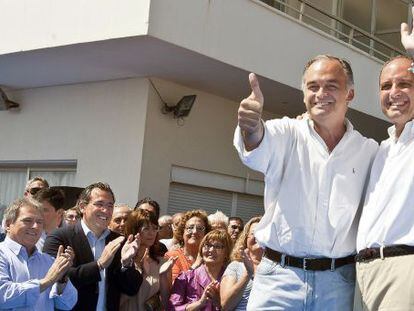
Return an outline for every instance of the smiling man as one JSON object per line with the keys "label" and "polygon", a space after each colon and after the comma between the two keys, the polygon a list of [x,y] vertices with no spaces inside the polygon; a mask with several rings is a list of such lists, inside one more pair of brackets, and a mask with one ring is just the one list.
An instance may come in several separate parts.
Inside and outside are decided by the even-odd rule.
{"label": "smiling man", "polygon": [[381,107],[384,114],[393,125],[388,131],[390,137],[382,142],[373,164],[364,207],[359,226],[357,244],[358,251],[357,262],[358,284],[362,295],[362,303],[364,310],[413,310],[414,302],[414,219],[413,215],[414,193],[413,179],[414,175],[414,77],[412,64],[414,55],[414,33],[409,32],[407,24],[403,23],[401,29],[401,37],[403,45],[412,57],[398,56],[385,63],[380,74],[379,82]]}
{"label": "smiling man", "polygon": [[120,292],[131,296],[136,294],[142,282],[142,276],[132,265],[132,261],[139,246],[139,242],[136,237],[129,236],[123,245],[125,238],[107,228],[111,219],[115,200],[113,192],[108,184],[98,182],[85,187],[79,198],[79,208],[82,214],[82,220],[75,225],[58,229],[48,236],[45,242],[44,251],[53,255],[57,253],[58,245],[69,245],[74,249],[75,255],[74,265],[67,274],[79,292],[79,298],[74,310],[119,310]]}
{"label": "smiling man", "polygon": [[238,112],[238,126],[235,133],[234,144],[242,161],[252,169],[262,172],[265,176],[265,214],[255,230],[255,236],[259,244],[265,248],[265,253],[255,275],[253,286],[248,304],[248,310],[352,310],[354,291],[355,274],[354,255],[356,251],[355,239],[361,198],[367,175],[377,148],[376,142],[362,137],[345,117],[349,103],[354,97],[352,69],[346,61],[332,56],[322,55],[310,60],[305,68],[302,80],[304,101],[309,117],[302,120],[285,118],[263,122],[261,118],[264,100],[255,74],[250,74],[251,95],[241,102]]}
{"label": "smiling man", "polygon": [[71,266],[73,259],[73,251],[69,246],[65,251],[61,245],[57,253],[56,260],[47,254],[42,253],[35,247],[43,229],[43,208],[38,202],[26,197],[15,201],[9,206],[4,215],[7,231],[7,236],[4,242],[0,243],[0,310],[39,310],[52,311],[56,309],[69,310],[75,305],[77,298],[77,293],[72,284],[63,277]]}

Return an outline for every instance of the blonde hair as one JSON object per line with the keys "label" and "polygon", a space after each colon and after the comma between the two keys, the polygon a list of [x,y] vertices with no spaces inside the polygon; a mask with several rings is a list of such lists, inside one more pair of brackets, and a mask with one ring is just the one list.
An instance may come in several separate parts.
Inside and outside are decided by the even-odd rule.
{"label": "blonde hair", "polygon": [[202,257],[202,250],[205,244],[206,244],[211,241],[217,241],[223,244],[223,248],[225,252],[225,257],[224,264],[225,266],[229,263],[230,259],[230,254],[232,247],[232,243],[231,239],[229,235],[226,231],[220,230],[213,230],[206,234],[202,240],[200,244],[198,253],[201,259]]}
{"label": "blonde hair", "polygon": [[251,218],[244,227],[243,231],[238,238],[235,243],[234,247],[232,251],[231,258],[232,261],[242,261],[243,259],[241,253],[241,251],[247,248],[247,240],[251,226],[255,223],[259,223],[261,219],[261,216]]}

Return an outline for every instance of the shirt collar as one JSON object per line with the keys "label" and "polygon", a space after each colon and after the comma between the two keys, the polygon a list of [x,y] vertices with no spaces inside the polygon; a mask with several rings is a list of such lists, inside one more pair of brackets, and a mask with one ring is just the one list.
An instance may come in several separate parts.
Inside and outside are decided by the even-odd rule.
{"label": "shirt collar", "polygon": [[[354,130],[352,123],[346,118],[345,117],[344,124],[346,128],[346,132],[344,133],[348,133]],[[305,119],[308,123],[310,127],[314,132],[315,130],[314,125],[314,121],[308,117],[305,118]]]}
{"label": "shirt collar", "polygon": [[85,236],[91,236],[95,238],[97,240],[103,239],[107,237],[109,235],[110,231],[109,229],[105,229],[103,233],[98,237],[94,234],[92,230],[89,229],[89,228],[83,220],[82,218],[81,221],[81,225],[84,232]]}
{"label": "shirt collar", "polygon": [[[11,251],[17,256],[22,253],[23,251],[25,255],[29,257],[29,256],[28,252],[27,252],[26,248],[17,242],[6,236],[4,242]],[[36,256],[39,254],[36,246],[35,245],[33,254],[30,257]]]}
{"label": "shirt collar", "polygon": [[398,138],[396,136],[396,129],[395,125],[392,126],[388,128],[388,134],[394,143],[395,142],[398,140],[402,142],[406,142],[407,141],[412,137],[414,136],[414,128],[413,123],[414,125],[414,120],[411,120],[405,124],[402,132]]}

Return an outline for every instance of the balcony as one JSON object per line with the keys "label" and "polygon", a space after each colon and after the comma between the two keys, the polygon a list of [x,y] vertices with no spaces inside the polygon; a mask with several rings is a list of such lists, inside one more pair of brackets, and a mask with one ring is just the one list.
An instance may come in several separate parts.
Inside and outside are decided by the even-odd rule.
{"label": "balcony", "polygon": [[400,41],[400,23],[407,20],[407,16],[411,19],[411,5],[405,0],[373,0],[369,1],[349,0],[335,1],[313,0],[260,0],[264,3],[309,26],[325,33],[339,40],[355,47],[382,62],[400,54],[404,54]]}

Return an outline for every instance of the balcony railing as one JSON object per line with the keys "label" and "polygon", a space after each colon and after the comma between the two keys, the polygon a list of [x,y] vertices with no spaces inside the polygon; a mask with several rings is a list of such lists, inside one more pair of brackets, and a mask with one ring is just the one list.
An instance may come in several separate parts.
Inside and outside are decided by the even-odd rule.
{"label": "balcony railing", "polygon": [[327,12],[319,8],[305,0],[297,0],[299,3],[299,7],[296,7],[287,3],[282,0],[259,0],[285,13],[286,14],[327,33],[330,35],[355,47],[382,61],[386,61],[392,57],[400,54],[404,54],[404,52],[362,29],[349,22]]}

